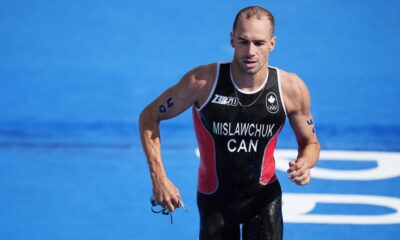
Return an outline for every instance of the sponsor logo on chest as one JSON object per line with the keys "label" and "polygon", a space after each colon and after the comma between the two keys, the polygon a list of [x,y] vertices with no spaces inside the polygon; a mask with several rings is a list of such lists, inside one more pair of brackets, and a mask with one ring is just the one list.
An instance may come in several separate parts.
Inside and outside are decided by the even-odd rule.
{"label": "sponsor logo on chest", "polygon": [[224,105],[233,106],[237,106],[239,101],[238,98],[234,97],[229,97],[216,94],[215,93],[214,99],[213,97],[212,103]]}

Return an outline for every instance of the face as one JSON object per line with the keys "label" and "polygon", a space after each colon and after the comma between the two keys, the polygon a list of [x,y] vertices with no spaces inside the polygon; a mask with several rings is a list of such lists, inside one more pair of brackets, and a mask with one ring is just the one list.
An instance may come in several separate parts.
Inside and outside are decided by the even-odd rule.
{"label": "face", "polygon": [[264,16],[260,19],[253,15],[250,19],[240,18],[238,22],[235,30],[231,35],[231,46],[235,49],[233,61],[243,73],[254,74],[267,67],[269,54],[273,49],[275,45],[276,39],[272,34],[271,24],[267,17]]}

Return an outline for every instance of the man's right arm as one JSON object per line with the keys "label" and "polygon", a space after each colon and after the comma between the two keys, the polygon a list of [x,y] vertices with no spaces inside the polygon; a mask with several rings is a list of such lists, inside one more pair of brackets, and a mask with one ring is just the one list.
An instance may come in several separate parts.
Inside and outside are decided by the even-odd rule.
{"label": "man's right arm", "polygon": [[162,163],[161,156],[161,146],[159,126],[160,121],[175,117],[187,109],[194,104],[201,104],[210,90],[215,73],[215,65],[199,66],[189,72],[175,85],[165,91],[142,111],[139,121],[139,129],[143,148],[146,155],[153,187],[153,196],[157,203],[167,207],[174,212],[174,206],[179,206],[179,191],[175,186],[168,178]]}

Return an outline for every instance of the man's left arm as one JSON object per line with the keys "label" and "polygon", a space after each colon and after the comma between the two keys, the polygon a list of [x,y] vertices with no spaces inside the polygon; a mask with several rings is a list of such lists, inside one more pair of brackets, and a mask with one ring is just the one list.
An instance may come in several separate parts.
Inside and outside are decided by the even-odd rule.
{"label": "man's left arm", "polygon": [[314,167],[318,161],[320,150],[320,145],[316,135],[315,123],[310,111],[310,97],[308,89],[302,80],[296,74],[289,74],[286,86],[286,98],[288,101],[287,111],[289,120],[297,141],[298,147],[298,152],[297,159],[289,162],[288,176],[291,181],[299,185],[304,185],[309,184],[311,176],[310,173],[310,169]]}

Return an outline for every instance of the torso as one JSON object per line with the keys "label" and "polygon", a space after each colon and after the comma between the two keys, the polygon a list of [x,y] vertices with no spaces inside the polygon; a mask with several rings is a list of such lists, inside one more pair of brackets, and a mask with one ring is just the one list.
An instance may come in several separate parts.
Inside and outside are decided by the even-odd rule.
{"label": "torso", "polygon": [[233,83],[230,72],[230,63],[216,65],[217,74],[212,86],[208,86],[210,90],[208,95],[201,105],[193,108],[193,115],[196,133],[199,145],[201,159],[198,180],[198,192],[205,194],[222,194],[239,192],[254,191],[275,181],[275,163],[273,155],[277,137],[283,126],[286,118],[285,106],[282,96],[278,69],[270,67],[267,81],[259,90],[250,94],[241,92]]}

